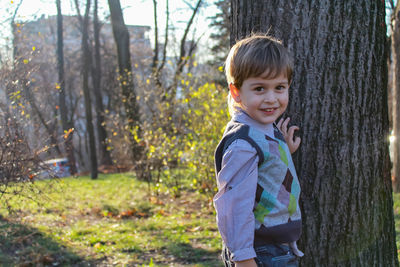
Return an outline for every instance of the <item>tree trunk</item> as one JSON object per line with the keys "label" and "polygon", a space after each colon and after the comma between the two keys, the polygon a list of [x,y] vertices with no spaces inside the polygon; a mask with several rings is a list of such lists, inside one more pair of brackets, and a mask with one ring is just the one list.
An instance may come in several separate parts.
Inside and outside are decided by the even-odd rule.
{"label": "tree trunk", "polygon": [[[60,89],[59,92],[59,109],[62,126],[64,132],[67,132],[74,127],[72,121],[68,120],[68,109],[66,103],[66,98],[65,89],[66,91],[64,76],[64,65],[63,42],[63,18],[61,10],[61,0],[56,0],[57,10],[57,59],[58,77]],[[71,174],[74,175],[77,171],[76,166],[76,162],[74,153],[73,138],[73,131],[71,131],[69,135],[66,136],[65,141],[65,149]]]}
{"label": "tree trunk", "polygon": [[[108,0],[109,7],[111,15],[111,20],[113,31],[113,33],[117,48],[118,63],[120,79],[119,79],[123,97],[122,102],[123,102],[128,121],[128,125],[131,130],[137,130],[138,137],[141,138],[141,133],[139,107],[136,98],[136,94],[134,88],[131,63],[129,33],[124,21],[121,5],[119,0]],[[131,139],[133,160],[135,164],[136,173],[139,179],[144,179],[148,174],[144,167],[142,160],[143,160],[144,151],[143,146],[140,146],[136,140],[131,135]]]}
{"label": "tree trunk", "polygon": [[391,38],[392,42],[391,47],[392,51],[393,69],[393,85],[392,89],[393,95],[392,99],[393,103],[393,134],[396,138],[394,143],[393,152],[393,168],[392,172],[393,178],[393,187],[395,192],[400,192],[400,76],[400,27],[400,2],[397,2],[396,8],[393,12],[393,30]]}
{"label": "tree trunk", "polygon": [[398,266],[393,213],[393,206],[388,147],[389,127],[388,123],[385,6],[385,1],[359,0],[333,1],[325,0],[251,1],[232,0],[232,22],[231,43],[253,32],[266,32],[282,40],[294,56],[294,78],[291,86],[290,105],[287,115],[291,117],[294,124],[300,125],[302,141],[299,151],[293,156],[302,188],[301,200],[303,216],[303,233],[300,244],[305,253],[301,266]]}
{"label": "tree trunk", "polygon": [[101,67],[100,44],[100,25],[98,17],[98,1],[94,0],[94,19],[93,23],[94,29],[94,67],[92,68],[93,86],[94,87],[95,103],[97,119],[97,132],[98,136],[100,165],[112,165],[112,161],[110,153],[107,149],[107,133],[105,127],[105,120],[104,115],[105,113],[101,89]]}
{"label": "tree trunk", "polygon": [[97,159],[94,130],[92,119],[92,108],[90,91],[89,86],[89,80],[90,58],[91,56],[88,41],[88,28],[89,20],[90,0],[87,0],[85,13],[83,21],[82,30],[82,42],[83,64],[82,74],[83,76],[83,90],[85,102],[85,108],[86,122],[87,130],[89,138],[89,150],[90,160],[91,178],[95,180],[98,176]]}

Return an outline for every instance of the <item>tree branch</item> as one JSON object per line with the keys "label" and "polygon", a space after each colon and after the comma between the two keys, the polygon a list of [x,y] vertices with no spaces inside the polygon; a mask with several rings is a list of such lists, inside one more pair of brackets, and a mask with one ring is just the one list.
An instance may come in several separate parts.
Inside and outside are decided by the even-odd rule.
{"label": "tree branch", "polygon": [[157,1],[155,0],[153,0],[153,4],[154,20],[154,28],[155,32],[154,35],[155,39],[154,54],[152,65],[153,76],[156,72],[158,63],[158,56],[159,52],[158,43],[158,29],[157,10]]}

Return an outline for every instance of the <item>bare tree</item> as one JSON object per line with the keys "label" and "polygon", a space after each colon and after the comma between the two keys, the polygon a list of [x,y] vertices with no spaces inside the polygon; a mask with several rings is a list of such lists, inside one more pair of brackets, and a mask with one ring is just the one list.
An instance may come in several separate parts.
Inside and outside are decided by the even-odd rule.
{"label": "bare tree", "polygon": [[89,47],[89,40],[88,36],[89,24],[89,14],[90,10],[91,0],[87,0],[86,3],[85,13],[83,18],[81,17],[78,2],[79,1],[75,0],[75,4],[82,27],[82,44],[83,64],[82,69],[83,87],[82,87],[84,95],[85,103],[86,125],[87,129],[88,137],[90,161],[91,179],[97,179],[98,175],[98,170],[96,148],[94,130],[93,124],[92,109],[91,97],[89,85],[89,73],[91,57],[91,53]]}
{"label": "bare tree", "polygon": [[[108,0],[114,37],[117,47],[118,65],[120,86],[122,90],[123,102],[128,121],[128,125],[131,130],[135,131],[139,138],[141,137],[141,132],[139,108],[136,98],[136,94],[133,80],[132,71],[130,49],[129,33],[124,21],[121,6],[119,0]],[[131,139],[133,160],[136,166],[137,177],[142,179],[148,175],[141,162],[144,151],[143,146],[141,146],[131,134]]]}
{"label": "bare tree", "polygon": [[59,93],[59,112],[62,124],[62,128],[64,132],[70,132],[70,134],[66,135],[65,142],[65,149],[71,174],[75,174],[77,172],[76,167],[74,151],[73,140],[73,121],[68,119],[69,110],[66,104],[66,96],[65,89],[66,91],[65,83],[64,68],[63,29],[63,17],[61,9],[61,0],[56,0],[57,12],[57,57],[58,79],[58,83],[60,88]]}
{"label": "bare tree", "polygon": [[387,101],[387,52],[384,1],[359,0],[331,1],[300,0],[294,1],[258,1],[231,0],[232,20],[231,43],[254,32],[268,32],[281,40],[293,52],[295,69],[290,96],[291,102],[287,115],[301,127],[302,146],[294,157],[302,188],[303,234],[300,244],[306,255],[302,260],[302,266],[398,266],[395,235],[388,141],[389,131]]}
{"label": "bare tree", "polygon": [[94,0],[94,17],[93,21],[94,33],[94,63],[92,69],[92,77],[94,90],[95,102],[97,121],[97,131],[100,156],[99,154],[100,165],[112,165],[112,161],[110,153],[107,149],[107,133],[105,127],[105,119],[104,115],[105,111],[103,103],[103,99],[101,89],[101,80],[102,74],[100,48],[100,24],[98,16],[98,0]]}
{"label": "bare tree", "polygon": [[184,67],[189,57],[192,53],[194,48],[194,42],[192,41],[188,52],[186,47],[187,43],[187,35],[188,35],[192,25],[202,3],[202,0],[198,0],[195,6],[191,7],[192,11],[192,14],[187,24],[183,35],[180,42],[180,51],[179,55],[177,59],[176,67],[172,85],[168,87],[164,95],[166,100],[169,101],[174,98],[175,98],[176,94],[176,88]]}

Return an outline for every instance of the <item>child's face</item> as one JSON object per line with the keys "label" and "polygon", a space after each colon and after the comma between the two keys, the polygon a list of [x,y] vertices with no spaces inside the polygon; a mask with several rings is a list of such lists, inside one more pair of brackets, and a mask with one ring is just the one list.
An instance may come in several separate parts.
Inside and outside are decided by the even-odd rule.
{"label": "child's face", "polygon": [[234,99],[248,115],[261,124],[269,124],[275,122],[279,116],[283,114],[287,107],[289,98],[288,91],[289,83],[287,78],[283,73],[275,78],[267,79],[260,77],[254,77],[244,80],[242,87],[239,89],[232,84],[230,86],[231,94]]}

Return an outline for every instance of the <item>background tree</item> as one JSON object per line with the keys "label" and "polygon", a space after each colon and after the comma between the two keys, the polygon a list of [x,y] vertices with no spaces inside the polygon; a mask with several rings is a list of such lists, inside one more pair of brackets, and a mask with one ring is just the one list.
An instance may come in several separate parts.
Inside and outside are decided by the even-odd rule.
{"label": "background tree", "polygon": [[[125,110],[128,122],[128,126],[130,130],[135,131],[140,139],[141,133],[139,106],[136,100],[137,93],[135,91],[132,73],[131,58],[130,50],[129,33],[124,21],[121,6],[119,0],[108,0],[114,37],[117,48],[119,79],[122,92],[122,100]],[[143,147],[130,135],[130,139],[132,146],[132,152],[133,162],[136,166],[136,173],[138,177],[143,179],[146,175],[142,167],[141,161],[143,153]]]}
{"label": "background tree", "polygon": [[58,82],[60,87],[59,94],[59,113],[61,120],[62,128],[65,133],[70,131],[70,135],[66,135],[65,142],[65,151],[67,156],[71,174],[75,174],[77,172],[76,167],[74,151],[73,138],[73,132],[69,129],[73,129],[73,125],[72,120],[69,120],[69,111],[66,103],[65,84],[64,75],[65,77],[64,68],[64,59],[63,36],[63,17],[61,9],[61,0],[56,0],[57,12],[57,50],[56,52],[57,56]]}
{"label": "background tree", "polygon": [[398,266],[393,215],[393,206],[388,147],[387,72],[387,55],[384,1],[357,0],[339,1],[255,1],[231,0],[232,20],[231,43],[253,32],[266,32],[282,40],[293,54],[295,70],[290,97],[290,106],[286,116],[290,116],[293,122],[301,127],[302,144],[294,159],[302,187],[303,234],[300,244],[306,255],[302,260],[302,266]]}
{"label": "background tree", "polygon": [[107,148],[107,132],[105,126],[105,109],[103,104],[103,100],[101,88],[102,69],[101,67],[100,34],[100,23],[98,15],[98,1],[94,0],[93,32],[94,38],[94,63],[92,69],[92,78],[94,91],[96,116],[97,116],[96,124],[98,140],[99,148],[99,159],[100,165],[112,165],[112,161],[110,153]]}
{"label": "background tree", "polygon": [[[230,1],[220,0],[215,2],[215,6],[217,7],[218,11],[214,16],[210,17],[211,21],[210,26],[216,29],[210,35],[210,39],[214,41],[214,43],[210,49],[213,55],[213,59],[209,62],[217,68],[223,66],[224,62],[229,51],[230,39],[231,16],[230,7]],[[220,75],[223,76],[223,74]]]}
{"label": "background tree", "polygon": [[92,112],[91,95],[89,85],[89,71],[91,67],[91,53],[89,47],[89,40],[88,36],[89,26],[89,15],[91,0],[87,0],[86,3],[85,13],[83,18],[81,17],[77,0],[75,0],[75,3],[81,23],[82,35],[82,56],[83,60],[82,71],[82,79],[83,83],[82,88],[84,96],[85,104],[86,126],[87,131],[89,139],[89,146],[90,164],[91,178],[96,179],[98,175],[97,155],[94,132]]}

